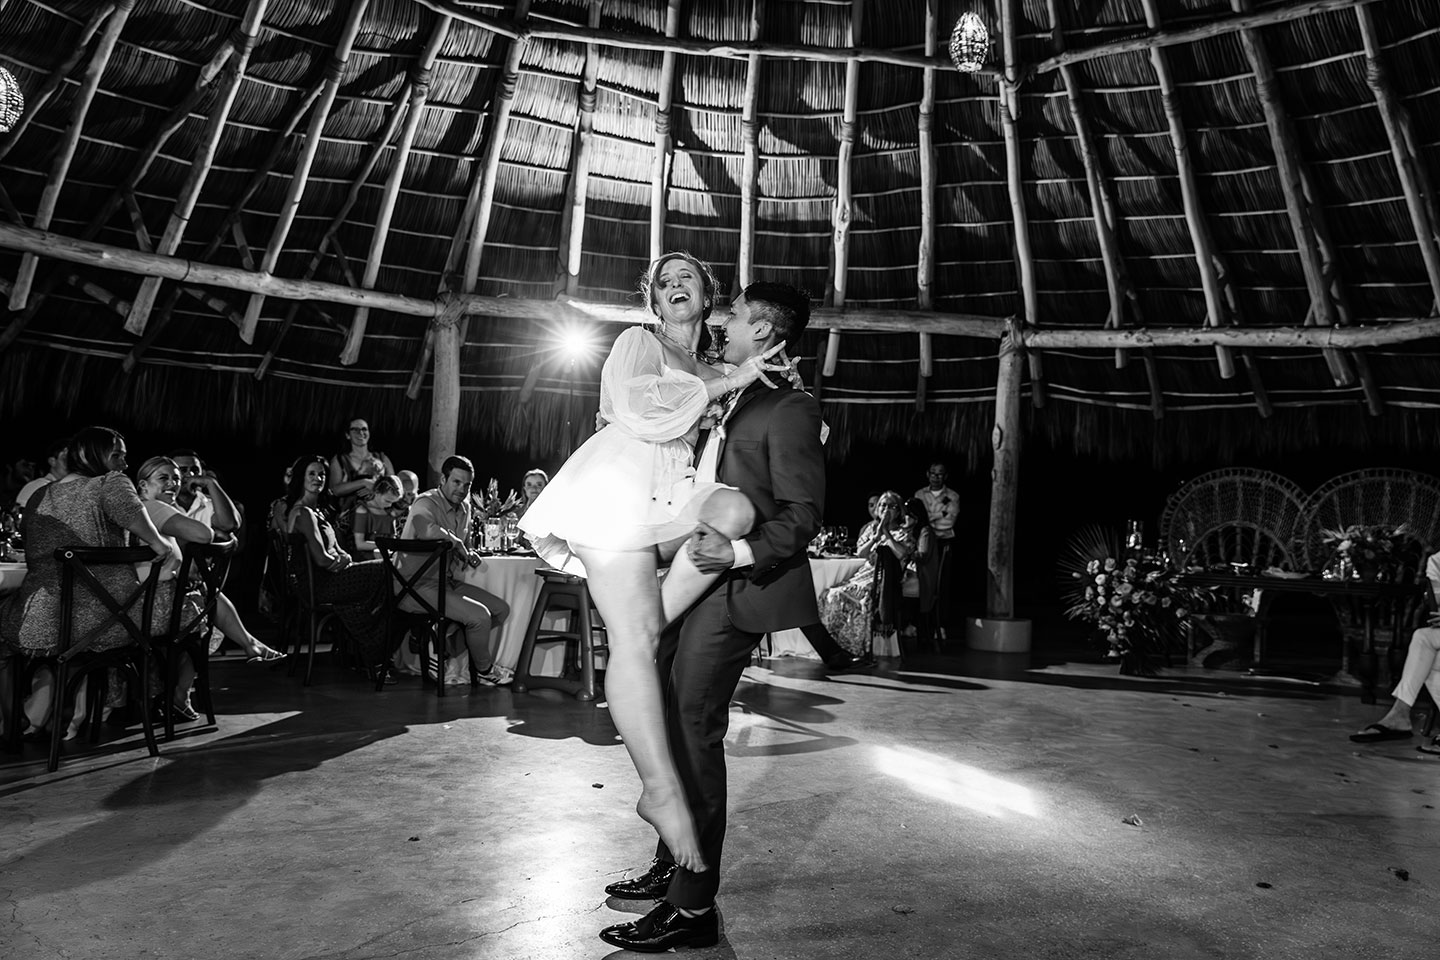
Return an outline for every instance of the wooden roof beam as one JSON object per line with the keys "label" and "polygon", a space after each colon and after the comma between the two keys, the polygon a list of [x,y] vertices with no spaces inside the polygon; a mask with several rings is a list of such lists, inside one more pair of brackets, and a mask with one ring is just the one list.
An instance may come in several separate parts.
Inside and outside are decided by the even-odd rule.
{"label": "wooden roof beam", "polygon": [[[1221,327],[1224,316],[1223,300],[1214,260],[1213,244],[1200,202],[1196,178],[1188,149],[1186,133],[1180,116],[1175,83],[1165,50],[1154,46],[1150,51],[1151,62],[1160,88],[1163,110],[1166,117],[1180,183],[1185,217],[1190,232],[1207,308],[1207,324],[1212,327]],[[1234,378],[1236,371],[1233,358],[1226,347],[1216,344],[1216,355],[1221,377],[1225,379]],[[1155,0],[1142,0],[1147,22],[1152,30],[1158,29],[1158,16]]]}
{"label": "wooden roof beam", "polygon": [[[333,58],[327,66],[325,82],[302,144],[302,149],[288,189],[279,211],[279,217],[259,264],[260,273],[272,273],[283,250],[308,183],[309,173],[320,144],[325,124],[332,109],[341,80],[370,0],[351,0],[349,14],[342,28]],[[246,306],[240,337],[247,343],[253,342],[264,298],[258,294],[252,296]]]}
{"label": "wooden roof beam", "polygon": [[[846,62],[846,74],[842,118],[838,147],[836,196],[832,208],[832,283],[827,305],[839,309],[844,307],[847,294],[850,233],[853,216],[853,174],[852,165],[857,124],[860,77],[860,63],[855,59]],[[823,367],[825,377],[833,376],[836,371],[840,349],[840,332],[832,327],[829,334]],[[858,44],[861,34],[865,0],[851,0],[848,42],[853,46]]]}
{"label": "wooden roof beam", "polygon": [[[1337,311],[1324,277],[1309,208],[1304,199],[1299,146],[1293,134],[1267,47],[1255,28],[1239,30],[1240,42],[1255,78],[1258,98],[1263,109],[1291,229],[1296,245],[1312,307],[1312,315],[1316,323],[1330,327],[1338,322]],[[1355,380],[1344,356],[1328,350],[1324,356],[1336,386],[1348,386]],[[1230,0],[1237,15],[1251,12],[1251,0]]]}
{"label": "wooden roof beam", "polygon": [[[387,122],[350,185],[339,209],[326,226],[302,274],[303,279],[310,280],[325,260],[327,246],[335,252],[347,280],[353,285],[358,285],[343,254],[338,250],[337,235],[389,144],[395,137],[404,118],[412,139],[419,112],[411,102],[412,92],[418,88],[428,90],[429,66],[416,65],[420,80],[412,73],[392,99]],[[298,305],[292,303],[254,374],[256,380],[262,379],[294,321]],[[445,34],[448,21],[442,21],[432,32],[420,62],[432,65]],[[402,156],[397,155],[392,166],[392,174],[401,167]],[[349,346],[354,333],[353,323],[341,353]],[[408,159],[408,144],[403,159]],[[358,339],[354,345],[358,354]],[[425,97],[421,93],[421,107]]]}
{"label": "wooden roof beam", "polygon": [[[599,49],[593,44],[587,44],[579,94],[579,108],[572,152],[568,194],[562,230],[565,274],[565,292],[572,297],[578,293],[585,237],[585,215],[588,192],[588,179],[593,142],[593,128],[598,76]],[[592,28],[598,27],[601,15],[601,0],[588,0],[588,22]]]}
{"label": "wooden roof beam", "polygon": [[[746,79],[741,120],[743,151],[741,183],[740,227],[738,257],[737,282],[742,290],[754,280],[754,255],[758,208],[758,176],[759,162],[758,139],[758,100],[762,61],[760,55],[752,53],[747,59]],[[752,0],[750,14],[749,35],[752,42],[759,40],[765,0]]]}
{"label": "wooden roof beam", "polygon": [[1156,23],[1149,23],[1149,33],[1069,51],[1053,56],[1034,65],[1030,70],[1034,73],[1050,72],[1063,66],[1128,52],[1151,51],[1169,46],[1185,44],[1246,29],[1254,29],[1270,25],[1302,19],[1328,12],[1360,6],[1380,0],[1302,0],[1288,4],[1272,6],[1258,12],[1216,18],[1193,26],[1170,30],[1161,30]]}
{"label": "wooden roof beam", "polygon": [[1410,126],[1408,114],[1390,82],[1372,12],[1366,7],[1357,5],[1356,9],[1367,65],[1367,82],[1376,101],[1389,142],[1422,259],[1430,285],[1435,310],[1440,312],[1440,248],[1437,244],[1436,228],[1430,204],[1426,202],[1424,179],[1408,135]]}
{"label": "wooden roof beam", "polygon": [[[284,298],[368,307],[430,320],[442,310],[436,301],[315,280],[304,281],[264,275],[242,269],[141,252],[0,222],[0,248],[29,252],[63,262]],[[1290,349],[1354,349],[1440,337],[1440,317],[1421,318],[1386,318],[1365,326],[1333,327],[1201,328],[1025,329],[1024,343],[1043,349],[1101,349],[1227,345]],[[812,312],[812,329],[862,330],[910,335],[920,332],[989,339],[1003,338],[1008,321],[984,315],[894,310],[845,311],[821,308]],[[465,301],[464,314],[546,322],[561,318],[600,323],[636,324],[646,316],[644,308],[561,299],[553,301],[470,295]]]}
{"label": "wooden roof beam", "polygon": [[[1005,146],[1007,182],[1022,300],[1023,318],[1022,327],[1033,326],[1038,322],[1038,299],[1023,191],[1019,126],[1019,64],[1016,49],[1016,19],[1015,0],[1000,0],[1004,78],[1000,86],[999,107]],[[1026,350],[1031,380],[1031,402],[1037,408],[1043,407],[1045,402],[1042,362],[1037,352]]]}
{"label": "wooden roof beam", "polygon": [[[668,191],[673,160],[673,138],[671,134],[671,114],[676,58],[676,52],[667,51],[663,56],[655,116],[655,131],[654,136],[655,152],[652,169],[651,200],[650,258],[654,262],[664,251],[664,241]],[[665,22],[665,36],[672,38],[678,36],[682,0],[668,0]]]}
{"label": "wooden roof beam", "polygon": [[[917,309],[934,310],[934,273],[936,156],[933,133],[935,102],[935,69],[927,66],[922,73],[922,93],[918,111],[918,137],[917,150],[920,175],[920,233],[917,257]],[[919,336],[919,367],[917,376],[915,408],[917,412],[924,412],[929,377],[933,375],[933,347],[930,334],[922,332]],[[938,53],[939,29],[937,11],[938,0],[925,0],[925,51],[928,58]]]}
{"label": "wooden roof beam", "polygon": [[[200,143],[197,147],[187,175],[156,251],[164,256],[173,255],[178,248],[214,160],[225,125],[247,68],[249,58],[270,0],[251,0],[238,31],[239,47],[224,68],[224,76]],[[142,282],[126,324],[126,330],[137,335],[143,335],[159,289],[159,279],[148,278]],[[128,372],[140,357],[132,351],[123,364]],[[259,179],[253,181],[258,189]]]}
{"label": "wooden roof beam", "polygon": [[[67,56],[48,76],[39,89],[27,95],[24,113],[16,123],[0,140],[0,159],[4,158],[14,147],[30,124],[52,97],[82,58],[99,28],[116,9],[116,2],[110,0],[96,5],[81,30],[80,38]],[[7,295],[11,287],[7,284]]]}
{"label": "wooden roof beam", "polygon": [[[270,151],[233,201],[198,259],[203,262],[213,256],[225,241],[227,233],[233,233],[237,247],[244,254],[248,251],[238,224],[246,203],[265,182],[284,151],[287,142],[320,94],[323,79],[308,89],[292,111],[286,125],[272,141]],[[185,232],[198,194],[207,176],[218,142],[219,130],[212,113],[212,126],[217,140],[203,144],[192,164],[190,177],[173,211],[165,234],[155,253],[172,256]],[[121,365],[128,372],[137,364],[168,323],[172,310],[182,292],[189,292],[190,288],[171,290],[153,324],[136,315],[147,292],[152,305],[160,283],[160,278],[152,277],[143,281],[126,329],[141,334],[140,338]],[[222,101],[219,112],[227,112],[230,104]]]}
{"label": "wooden roof beam", "polygon": [[[428,99],[432,70],[439,51],[448,37],[452,18],[442,15],[438,20],[412,73],[408,84],[409,102],[394,159],[382,193],[380,207],[360,283],[364,289],[373,289],[383,260],[399,192],[404,180],[418,127]],[[340,363],[348,365],[357,362],[368,321],[369,309],[362,306],[356,310],[340,355]]]}
{"label": "wooden roof beam", "polygon": [[[166,115],[141,151],[125,177],[81,230],[78,237],[86,240],[93,239],[122,205],[126,206],[140,241],[140,248],[148,252],[154,249],[133,192],[174,133],[178,131],[207,92],[211,83],[227,64],[237,48],[232,35],[225,38],[208,61],[201,67],[195,83],[177,105]],[[57,271],[46,277],[33,292],[26,309],[13,319],[0,336],[0,351],[4,350],[32,320],[58,281],[83,289],[87,289],[74,272],[63,275]],[[98,299],[109,306],[116,298],[108,295]],[[125,317],[132,307],[127,301]]]}
{"label": "wooden roof beam", "polygon": [[[135,0],[118,0],[114,13],[107,19],[90,60],[86,67],[69,124],[62,138],[32,221],[33,228],[47,230],[58,204],[58,197],[68,175],[68,171],[79,143],[85,120],[113,50],[135,4]],[[22,257],[9,298],[10,310],[22,310],[26,307],[39,259],[31,253]]]}

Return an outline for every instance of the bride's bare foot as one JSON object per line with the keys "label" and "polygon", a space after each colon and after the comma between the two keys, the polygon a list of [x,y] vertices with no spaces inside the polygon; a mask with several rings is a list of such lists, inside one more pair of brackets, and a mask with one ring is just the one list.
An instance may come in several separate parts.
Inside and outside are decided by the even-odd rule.
{"label": "bride's bare foot", "polygon": [[707,868],[700,847],[694,823],[683,795],[677,791],[668,792],[647,787],[643,789],[641,797],[636,806],[637,813],[654,827],[671,854],[676,864],[693,873],[704,872]]}

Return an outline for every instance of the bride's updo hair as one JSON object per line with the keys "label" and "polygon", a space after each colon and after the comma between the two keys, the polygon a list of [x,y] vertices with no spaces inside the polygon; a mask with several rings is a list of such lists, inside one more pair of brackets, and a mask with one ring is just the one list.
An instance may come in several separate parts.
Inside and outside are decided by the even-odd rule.
{"label": "bride's updo hair", "polygon": [[659,313],[656,299],[660,273],[666,262],[678,259],[687,262],[694,268],[701,278],[703,295],[702,318],[708,320],[713,309],[718,282],[710,266],[686,251],[671,251],[663,255],[651,263],[646,272],[639,280],[639,290],[652,314],[658,317]]}

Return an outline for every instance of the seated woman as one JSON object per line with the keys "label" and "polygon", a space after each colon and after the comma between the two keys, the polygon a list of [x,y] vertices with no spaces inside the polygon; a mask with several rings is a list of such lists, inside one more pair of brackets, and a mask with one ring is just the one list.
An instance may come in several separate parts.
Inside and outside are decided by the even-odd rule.
{"label": "seated woman", "polygon": [[918,535],[898,493],[887,490],[878,500],[875,519],[862,528],[857,538],[856,555],[869,561],[847,581],[826,590],[821,599],[821,621],[838,643],[848,652],[863,658],[872,653],[878,656],[898,656],[899,650],[896,635],[899,616],[904,563],[915,552]]}
{"label": "seated woman", "polygon": [[[386,642],[383,611],[384,591],[388,586],[387,575],[381,560],[356,561],[340,545],[335,531],[334,514],[327,487],[327,467],[325,459],[317,454],[297,458],[291,469],[291,479],[287,492],[287,532],[302,534],[314,568],[316,601],[336,606],[337,616],[356,643],[363,662],[370,668],[378,667],[384,655]],[[301,558],[292,558],[292,562],[301,562]]]}
{"label": "seated woman", "polygon": [[401,498],[401,482],[398,476],[388,475],[375,479],[370,500],[357,502],[352,517],[353,558],[362,561],[376,559],[378,555],[375,540],[376,536],[389,537],[395,535],[395,516],[391,508]]}
{"label": "seated woman", "polygon": [[[137,488],[147,513],[159,531],[179,552],[182,543],[208,543],[231,536],[225,533],[217,533],[208,525],[186,516],[175,505],[181,476],[175,462],[168,457],[151,457],[141,465],[136,474]],[[270,662],[286,656],[256,639],[244,626],[232,602],[222,592],[217,599],[215,622],[222,635],[242,648],[251,662]],[[170,691],[167,703],[178,719],[193,721],[199,717],[188,701],[195,674],[195,668],[187,655],[182,663],[174,689]],[[168,616],[173,597],[174,581],[166,581],[157,592],[155,619]],[[212,655],[220,643],[214,642],[210,651]]]}
{"label": "seated woman", "polygon": [[[55,549],[76,544],[111,548],[131,545],[133,537],[151,547],[157,560],[168,564],[172,577],[181,560],[177,548],[159,532],[144,508],[132,482],[124,474],[127,450],[123,436],[108,427],[90,426],[79,431],[70,442],[66,457],[71,473],[50,485],[23,521],[27,551],[27,574],[20,588],[7,598],[0,613],[0,640],[6,648],[0,666],[0,713],[9,718],[14,654],[47,656],[57,653],[61,607],[61,573],[53,557]],[[88,591],[77,591],[72,618],[75,636],[84,636],[109,619],[109,610]],[[38,672],[24,711],[30,726],[38,729],[46,722],[50,709],[54,676],[48,669]],[[127,597],[137,584],[133,570],[109,565],[95,570],[96,577],[115,597]],[[110,625],[90,644],[90,650],[101,651],[130,644],[132,637],[119,623]],[[79,724],[72,723],[71,737]]]}

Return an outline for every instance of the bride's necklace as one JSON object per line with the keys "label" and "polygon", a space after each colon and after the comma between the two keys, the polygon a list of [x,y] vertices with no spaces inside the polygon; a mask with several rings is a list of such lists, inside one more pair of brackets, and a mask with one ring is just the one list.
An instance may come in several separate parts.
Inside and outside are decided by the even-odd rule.
{"label": "bride's necklace", "polygon": [[698,361],[704,359],[698,351],[690,349],[678,340],[667,333],[662,325],[655,327],[655,335],[659,338],[668,342],[682,353]]}

